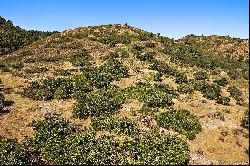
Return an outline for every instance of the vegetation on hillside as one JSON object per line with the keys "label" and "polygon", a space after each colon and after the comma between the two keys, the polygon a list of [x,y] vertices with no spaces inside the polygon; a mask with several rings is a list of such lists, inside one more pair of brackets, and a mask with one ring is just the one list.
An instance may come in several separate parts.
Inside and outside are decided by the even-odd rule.
{"label": "vegetation on hillside", "polygon": [[0,16],[0,56],[9,53],[25,46],[41,38],[43,38],[51,35],[55,33],[57,32],[45,32],[30,30],[24,30],[17,26],[14,26],[12,22],[9,20],[6,21],[5,19]]}
{"label": "vegetation on hillside", "polygon": [[[7,21],[0,17],[0,75],[3,80],[0,89],[0,116],[1,120],[0,127],[6,123],[9,127],[0,131],[6,137],[0,137],[0,165],[10,165],[14,164],[27,165],[36,164],[45,165],[82,164],[143,165],[177,165],[190,164],[196,154],[202,156],[195,160],[205,159],[210,152],[206,142],[209,138],[204,137],[204,133],[213,131],[217,143],[217,133],[222,133],[218,140],[223,140],[232,129],[232,136],[237,139],[236,146],[247,148],[245,144],[240,144],[238,140],[244,140],[248,135],[243,128],[249,128],[249,112],[245,112],[239,124],[230,125],[234,116],[242,115],[242,111],[248,105],[247,90],[249,62],[244,40],[235,38],[215,36],[198,36],[190,35],[178,40],[172,39],[138,29],[127,25],[115,24],[78,28],[59,33],[51,32],[27,31],[13,25],[11,21]],[[15,127],[17,120],[24,119],[31,115],[27,119],[34,121],[27,126],[22,126],[23,132],[32,129],[33,133],[27,136],[23,140],[9,139],[17,135],[8,135],[12,129],[19,134],[19,128]],[[7,99],[13,99],[17,101],[12,107]],[[231,48],[232,44],[243,49]],[[195,147],[191,147],[196,141],[200,141]],[[18,56],[14,51],[18,50]],[[235,100],[237,105],[231,102]],[[214,130],[206,130],[210,127]],[[228,144],[234,142],[230,140]],[[228,157],[228,148],[226,152]]]}

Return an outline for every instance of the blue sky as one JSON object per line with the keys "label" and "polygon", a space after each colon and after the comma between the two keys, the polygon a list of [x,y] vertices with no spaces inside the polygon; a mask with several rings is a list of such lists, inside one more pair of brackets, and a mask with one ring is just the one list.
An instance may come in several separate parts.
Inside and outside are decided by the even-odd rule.
{"label": "blue sky", "polygon": [[146,30],[155,33],[160,33],[162,35],[177,39],[185,36],[189,34],[202,35],[200,34],[209,35],[228,35],[232,37],[249,38],[249,1],[247,0],[0,0],[0,16],[13,21],[14,24],[26,29],[50,31],[56,30],[61,31],[82,26],[97,25],[119,23],[123,24],[127,23],[132,26]]}

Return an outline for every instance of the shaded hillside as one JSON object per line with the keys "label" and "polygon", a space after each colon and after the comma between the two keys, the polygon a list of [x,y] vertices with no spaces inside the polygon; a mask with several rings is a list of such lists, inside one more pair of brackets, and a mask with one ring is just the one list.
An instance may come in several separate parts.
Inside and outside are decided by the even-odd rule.
{"label": "shaded hillside", "polygon": [[10,20],[6,20],[0,16],[0,56],[6,54],[7,54],[33,42],[41,38],[49,36],[54,33],[57,33],[55,32],[45,32],[30,30],[24,30],[17,26],[14,26],[12,22]]}
{"label": "shaded hillside", "polygon": [[[4,137],[0,139],[0,164],[149,164],[248,164],[249,138],[249,118],[248,110],[249,100],[248,73],[249,69],[248,58],[248,40],[237,39],[220,36],[187,36],[179,40],[175,40],[126,25],[116,24],[84,27],[69,30],[43,38],[1,57],[0,70],[0,77],[2,84],[2,90],[0,98],[0,135]],[[229,46],[229,42],[234,44],[231,49],[220,49]]]}

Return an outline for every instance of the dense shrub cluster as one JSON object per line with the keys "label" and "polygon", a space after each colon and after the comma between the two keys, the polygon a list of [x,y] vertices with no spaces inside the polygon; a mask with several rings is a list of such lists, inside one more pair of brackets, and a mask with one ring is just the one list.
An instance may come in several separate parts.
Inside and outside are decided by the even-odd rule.
{"label": "dense shrub cluster", "polygon": [[[55,165],[70,164],[79,165],[90,164],[92,165],[107,164],[123,165],[130,164],[187,164],[189,157],[189,152],[187,143],[179,138],[171,136],[167,136],[137,135],[131,140],[117,141],[111,136],[102,136],[97,138],[95,132],[86,130],[82,131],[56,115],[47,114],[44,119],[31,124],[35,132],[33,137],[27,140],[25,144],[27,148],[32,150],[32,153],[36,153],[38,157],[43,159],[44,164],[51,164]],[[13,155],[13,149],[17,149],[12,146],[12,148],[9,154]],[[0,162],[5,160],[5,158],[0,158]]]}
{"label": "dense shrub cluster", "polygon": [[216,100],[217,103],[225,105],[229,105],[230,99],[231,98],[227,97],[221,96],[221,87],[217,84],[212,83],[212,84],[207,83],[205,80],[197,80],[193,82],[193,86],[195,90],[200,91],[201,91],[204,97],[208,99],[212,99]]}
{"label": "dense shrub cluster", "polygon": [[187,83],[188,82],[187,75],[185,73],[179,72],[175,69],[171,67],[166,63],[162,61],[156,60],[153,53],[147,53],[143,55],[139,55],[135,56],[141,61],[146,61],[150,62],[150,66],[149,68],[153,70],[157,70],[158,72],[158,73],[154,78],[155,81],[161,81],[161,77],[162,75],[169,76],[175,76],[175,82],[179,84],[183,83]]}
{"label": "dense shrub cluster", "polygon": [[95,91],[93,91],[89,93],[83,94],[79,97],[78,98],[78,102],[75,106],[73,113],[82,119],[83,118],[87,118],[90,116],[100,116],[106,114],[110,114],[118,110],[120,107],[123,101],[123,100],[116,95],[114,91],[106,88],[104,89],[99,89]]}
{"label": "dense shrub cluster", "polygon": [[99,88],[106,87],[114,80],[120,80],[120,79],[128,76],[128,71],[127,67],[123,66],[118,60],[112,59],[114,60],[110,59],[106,61],[104,65],[99,67],[100,68],[95,68],[89,69],[84,71],[84,75],[89,82],[90,82],[93,87]]}
{"label": "dense shrub cluster", "polygon": [[52,115],[46,116],[44,120],[36,122],[32,125],[35,131],[34,137],[28,142],[28,146],[33,147],[35,151],[39,153],[44,159],[47,163],[58,164],[74,164],[78,165],[89,164],[117,164],[123,161],[119,149],[119,142],[114,141],[111,137],[102,137],[97,139],[94,132],[89,132],[85,131],[81,132],[79,131],[73,126],[63,119],[57,116]]}
{"label": "dense shrub cluster", "polygon": [[115,80],[119,80],[121,78],[127,77],[128,75],[128,68],[126,66],[122,65],[120,61],[113,59],[109,59],[111,60],[107,60],[105,64],[99,68],[99,71],[104,73],[108,73],[114,81]]}
{"label": "dense shrub cluster", "polygon": [[150,52],[148,52],[142,55],[138,55],[135,57],[141,61],[145,61],[152,62],[154,61],[154,53]]}
{"label": "dense shrub cluster", "polygon": [[4,138],[0,136],[0,165],[26,165],[30,163],[30,159],[31,155],[26,151],[25,150],[24,146],[18,143],[17,140],[7,139]]}
{"label": "dense shrub cluster", "polygon": [[230,99],[230,97],[218,96],[216,99],[217,103],[225,105],[229,105]]}
{"label": "dense shrub cluster", "polygon": [[221,68],[227,71],[231,78],[235,79],[244,77],[242,78],[248,79],[249,71],[249,65],[247,62],[234,59],[226,57],[222,55],[212,54],[205,54],[199,51],[190,52],[185,49],[183,51],[179,51],[176,55],[172,55],[171,60],[176,62],[176,61],[193,66],[196,66],[201,67],[205,69],[210,69]]}
{"label": "dense shrub cluster", "polygon": [[224,78],[221,78],[217,80],[214,81],[215,83],[219,85],[224,87],[228,84],[228,80],[227,79],[223,77]]}
{"label": "dense shrub cluster", "polygon": [[237,104],[241,105],[243,101],[243,96],[242,98],[243,92],[241,90],[234,86],[229,86],[227,90],[229,93],[230,91],[230,96],[234,98],[236,100]]}
{"label": "dense shrub cluster", "polygon": [[50,100],[54,98],[63,99],[69,98],[73,96],[74,97],[78,96],[80,94],[88,92],[92,90],[92,88],[90,84],[86,81],[86,78],[80,75],[81,76],[74,76],[71,78],[52,78],[45,80],[43,80],[40,84],[37,82],[32,82],[29,87],[24,88],[23,92],[22,93],[23,96],[31,98],[35,100]]}
{"label": "dense shrub cluster", "polygon": [[137,135],[139,132],[139,130],[136,124],[131,120],[125,117],[123,118],[117,119],[112,116],[103,116],[96,118],[92,120],[91,119],[91,124],[93,128],[97,131],[108,131],[113,132],[120,135],[121,134],[130,135],[128,136]]}
{"label": "dense shrub cluster", "polygon": [[184,109],[180,109],[182,110],[170,110],[166,112],[161,113],[156,119],[157,124],[158,124],[162,127],[168,129],[173,129],[178,132],[184,134],[190,139],[194,139],[196,134],[198,134],[201,130],[201,125],[199,121],[198,122],[198,118],[189,111]]}
{"label": "dense shrub cluster", "polygon": [[110,74],[105,72],[101,72],[101,71],[97,69],[99,68],[95,68],[91,69],[88,69],[86,72],[85,70],[83,75],[86,79],[92,86],[92,87],[99,88],[107,87],[111,83],[113,79],[111,75]]}
{"label": "dense shrub cluster", "polygon": [[172,99],[173,98],[177,97],[178,95],[174,89],[167,85],[161,84],[154,84],[154,86],[150,86],[149,84],[145,83],[138,83],[133,86],[127,88],[123,90],[123,94],[129,99],[137,99],[145,103],[145,105],[146,105],[150,107],[164,107],[169,106],[173,104]]}
{"label": "dense shrub cluster", "polygon": [[173,44],[173,40],[171,40],[171,39],[167,37],[161,36],[160,38],[160,42],[165,45],[169,45]]}
{"label": "dense shrub cluster", "polygon": [[153,33],[145,32],[141,32],[138,37],[140,39],[138,40],[144,41],[148,41],[154,37],[154,34]]}
{"label": "dense shrub cluster", "polygon": [[128,163],[130,164],[147,165],[178,165],[187,164],[188,159],[189,155],[188,144],[179,138],[171,136],[158,136],[156,137],[146,136],[144,137],[139,137],[133,140],[129,141],[125,141],[122,145],[132,159],[133,162]]}
{"label": "dense shrub cluster", "polygon": [[137,112],[139,112],[146,115],[152,116],[156,113],[160,111],[159,110],[158,108],[150,107],[146,105],[142,105],[144,106]]}
{"label": "dense shrub cluster", "polygon": [[198,91],[202,91],[203,88],[207,86],[209,86],[209,84],[204,80],[196,80],[198,81],[193,81],[193,85],[194,89]]}
{"label": "dense shrub cluster", "polygon": [[[22,93],[22,95],[31,98],[35,100],[49,100],[55,98],[64,99],[72,97],[72,95],[76,97],[80,94],[91,91],[94,88],[100,88],[107,87],[114,80],[118,80],[124,77],[128,77],[128,71],[127,67],[123,66],[119,61],[115,60],[107,60],[106,63],[98,68],[94,68],[88,67],[83,70],[83,75],[75,76],[68,78],[58,78],[48,79],[43,81],[39,84],[38,82],[32,82]],[[74,63],[80,65],[86,64],[75,60],[79,58],[77,55],[78,58],[74,57]]]}
{"label": "dense shrub cluster", "polygon": [[187,75],[185,73],[177,72],[175,75],[175,82],[179,84],[187,83],[188,82]]}
{"label": "dense shrub cluster", "polygon": [[194,88],[188,84],[180,84],[178,87],[178,92],[186,94],[193,94],[194,90]]}
{"label": "dense shrub cluster", "polygon": [[85,68],[87,68],[91,66],[91,62],[89,62],[93,59],[92,58],[89,54],[87,50],[82,50],[81,53],[75,55],[71,57],[70,58],[69,60],[73,65],[78,66]]}
{"label": "dense shrub cluster", "polygon": [[0,17],[0,56],[11,52],[16,50],[37,40],[41,38],[49,36],[55,33],[57,32],[46,32],[30,30],[24,30],[17,26],[14,26],[12,22],[10,20],[6,21],[4,18]]}
{"label": "dense shrub cluster", "polygon": [[221,90],[220,86],[219,86],[215,84],[208,84],[204,86],[201,90],[201,93],[202,91],[204,97],[208,99],[216,99],[219,95],[220,97]]}
{"label": "dense shrub cluster", "polygon": [[[239,61],[231,58],[226,57],[222,55],[214,54],[209,53],[209,54],[202,52],[199,47],[192,45],[186,45],[184,46],[179,46],[176,53],[171,55],[171,61],[174,62],[180,62],[183,64],[185,64],[193,66],[197,66],[206,69],[211,69],[220,68],[224,69],[230,73],[235,73],[235,70],[239,70],[243,77],[247,79],[248,79],[248,75],[249,67],[248,63],[243,61]],[[233,76],[231,77],[235,79]]]}
{"label": "dense shrub cluster", "polygon": [[54,98],[69,98],[73,92],[74,91],[74,87],[72,83],[71,79],[63,78],[57,78],[53,79],[48,79],[41,82],[43,83],[39,84],[38,82],[32,82],[28,87],[23,90],[22,94],[23,96],[31,98],[35,100],[50,100]]}
{"label": "dense shrub cluster", "polygon": [[169,76],[169,75],[171,76],[175,76],[175,75],[177,72],[177,70],[173,68],[172,68],[166,63],[161,61],[155,60],[150,64],[150,69],[155,70],[156,70],[160,73],[164,75]]}
{"label": "dense shrub cluster", "polygon": [[194,74],[194,78],[197,80],[204,80],[208,78],[208,76],[207,72],[203,71],[199,71],[195,73]]}

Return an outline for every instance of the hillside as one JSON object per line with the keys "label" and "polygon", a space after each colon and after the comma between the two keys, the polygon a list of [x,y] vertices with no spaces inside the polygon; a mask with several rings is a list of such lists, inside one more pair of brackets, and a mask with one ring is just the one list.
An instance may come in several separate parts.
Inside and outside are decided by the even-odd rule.
{"label": "hillside", "polygon": [[9,50],[2,55],[0,65],[1,92],[0,97],[0,136],[0,164],[151,164],[248,164],[249,156],[249,120],[248,116],[249,96],[248,78],[249,66],[249,41],[245,39],[238,39],[225,36],[199,36],[189,35],[179,40],[175,40],[126,25],[116,24],[82,27],[39,37],[36,41]]}
{"label": "hillside", "polygon": [[30,30],[21,29],[20,27],[16,26],[13,25],[12,21],[8,20],[6,20],[0,16],[0,56],[11,52],[19,49],[26,45],[30,44],[35,41],[41,38],[43,38],[52,34],[57,33],[55,32],[45,32]]}

